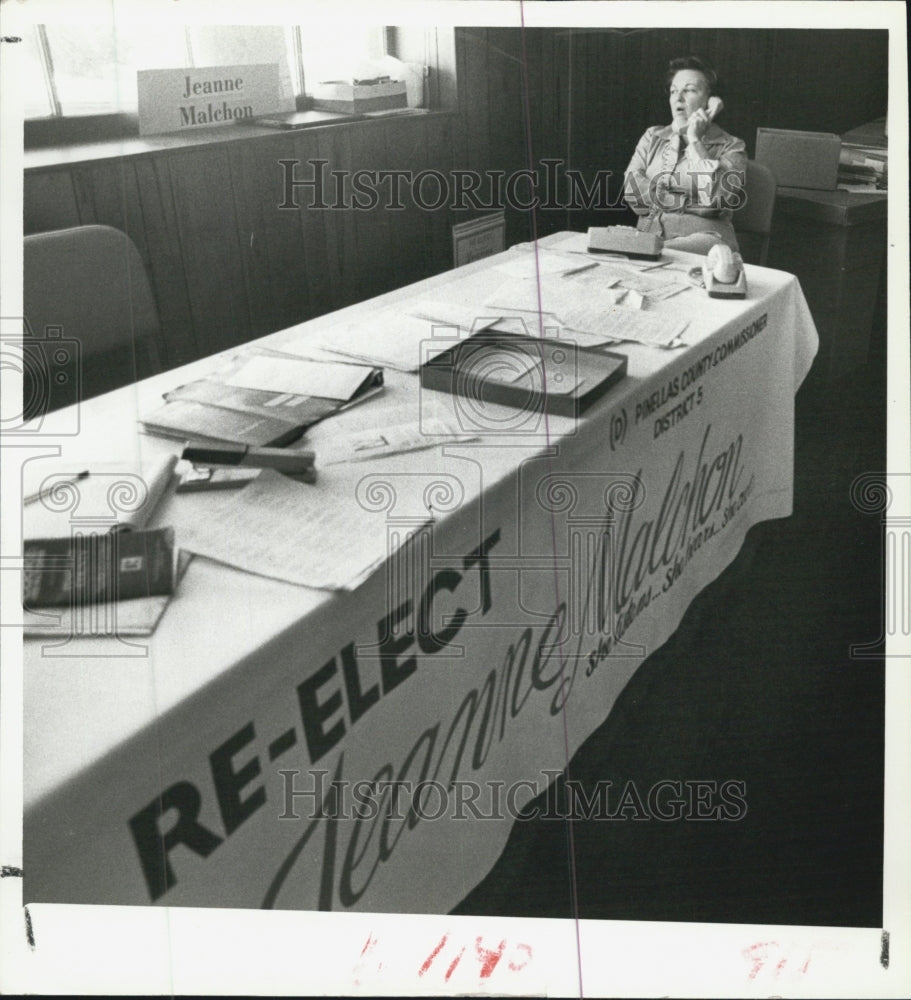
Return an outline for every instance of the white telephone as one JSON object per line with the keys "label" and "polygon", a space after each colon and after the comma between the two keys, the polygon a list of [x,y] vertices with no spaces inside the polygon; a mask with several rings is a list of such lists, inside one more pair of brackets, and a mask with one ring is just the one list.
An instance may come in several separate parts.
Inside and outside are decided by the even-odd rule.
{"label": "white telephone", "polygon": [[723,110],[724,105],[722,99],[719,97],[714,95],[709,97],[707,104],[706,113],[707,117],[710,122]]}
{"label": "white telephone", "polygon": [[746,281],[742,257],[725,244],[719,243],[711,248],[702,267],[704,285],[709,296],[717,298],[745,298],[747,291]]}
{"label": "white telephone", "polygon": [[[723,110],[724,106],[722,99],[715,95],[708,97],[707,105],[705,111],[708,122],[711,123],[718,114]],[[689,122],[688,118],[686,123],[681,125],[673,124],[674,130],[684,134]]]}

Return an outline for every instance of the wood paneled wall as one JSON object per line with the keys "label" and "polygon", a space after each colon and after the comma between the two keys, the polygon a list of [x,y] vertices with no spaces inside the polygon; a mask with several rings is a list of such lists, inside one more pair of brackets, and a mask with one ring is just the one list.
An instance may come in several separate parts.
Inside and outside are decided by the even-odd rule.
{"label": "wood paneled wall", "polygon": [[[125,230],[136,243],[150,273],[162,320],[164,364],[170,367],[428,276],[451,266],[451,225],[478,212],[428,211],[413,203],[402,184],[404,209],[283,209],[281,158],[299,161],[298,176],[309,176],[311,160],[328,160],[327,170],[475,170],[485,175],[538,167],[545,158],[557,158],[592,182],[598,170],[611,170],[610,194],[615,198],[632,149],[645,127],[669,119],[662,78],[669,57],[696,52],[714,64],[722,77],[726,108],[719,124],[745,140],[752,155],[757,125],[841,132],[885,113],[887,96],[887,33],[882,31],[651,30],[457,28],[458,109],[451,115],[384,120],[266,136],[26,172],[25,182],[25,232],[98,222]],[[598,212],[554,207],[533,213],[507,207],[507,244],[561,229],[631,221],[625,210]],[[492,183],[479,189],[482,205],[490,202]],[[528,184],[519,188],[522,198],[532,193]],[[565,202],[565,187],[553,193]]]}
{"label": "wood paneled wall", "polygon": [[[716,67],[725,107],[718,124],[745,141],[749,157],[754,154],[756,129],[761,126],[840,133],[886,114],[888,94],[888,35],[885,31],[718,29],[533,29],[526,32],[525,49],[528,56],[532,132],[537,160],[546,155],[558,156],[592,182],[598,169],[611,171],[610,194],[615,201],[635,143],[648,126],[670,121],[664,79],[670,58],[695,53]],[[598,213],[582,211],[563,216],[569,228],[632,222],[632,215],[620,212]],[[497,134],[499,122],[491,121],[491,135]],[[556,218],[543,223],[550,228],[561,213],[550,213]],[[465,78],[463,87],[471,89],[474,81]]]}
{"label": "wood paneled wall", "polygon": [[305,188],[294,192],[298,208],[280,208],[285,199],[283,160],[294,161],[294,178],[309,179],[318,168],[311,161],[325,161],[325,202],[334,202],[331,170],[388,169],[419,171],[430,166],[449,173],[453,118],[436,116],[432,121],[410,118],[348,125],[298,132],[283,132],[220,143],[30,172],[25,177],[25,233],[90,223],[110,225],[129,233],[145,262],[159,308],[162,331],[161,355],[169,368],[414,281],[452,266],[447,212],[425,212],[412,203],[402,183],[402,210],[308,209],[313,193]]}

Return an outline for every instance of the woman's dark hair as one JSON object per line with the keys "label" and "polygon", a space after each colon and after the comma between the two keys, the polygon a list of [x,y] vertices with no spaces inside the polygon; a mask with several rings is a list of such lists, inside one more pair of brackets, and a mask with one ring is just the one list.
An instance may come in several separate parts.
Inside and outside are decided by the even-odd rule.
{"label": "woman's dark hair", "polygon": [[691,55],[672,59],[669,63],[666,75],[666,84],[669,89],[675,75],[682,70],[693,70],[702,73],[706,80],[710,95],[715,93],[718,83],[718,76],[711,66],[697,56]]}

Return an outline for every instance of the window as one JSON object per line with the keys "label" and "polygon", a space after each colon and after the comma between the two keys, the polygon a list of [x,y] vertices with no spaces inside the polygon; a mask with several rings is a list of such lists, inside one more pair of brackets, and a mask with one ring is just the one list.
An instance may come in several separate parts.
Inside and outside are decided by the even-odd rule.
{"label": "window", "polygon": [[382,74],[388,63],[386,48],[387,29],[380,27],[333,27],[321,21],[315,26],[212,25],[204,24],[180,27],[112,17],[109,30],[93,25],[63,24],[35,25],[25,36],[27,67],[25,118],[48,118],[137,112],[137,70],[155,68],[180,68],[278,62],[283,107],[293,108],[296,99],[306,96],[306,84],[328,79],[367,78]]}

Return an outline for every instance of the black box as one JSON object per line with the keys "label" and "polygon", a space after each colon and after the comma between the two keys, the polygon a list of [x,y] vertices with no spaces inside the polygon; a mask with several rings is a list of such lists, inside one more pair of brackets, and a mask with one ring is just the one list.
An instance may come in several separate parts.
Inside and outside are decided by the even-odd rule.
{"label": "black box", "polygon": [[458,343],[425,363],[420,370],[421,386],[466,397],[481,407],[493,403],[516,407],[528,412],[545,412],[558,415],[577,416],[585,412],[626,374],[627,359],[624,355],[603,351],[582,350],[569,341],[532,338],[492,331],[484,331]]}

